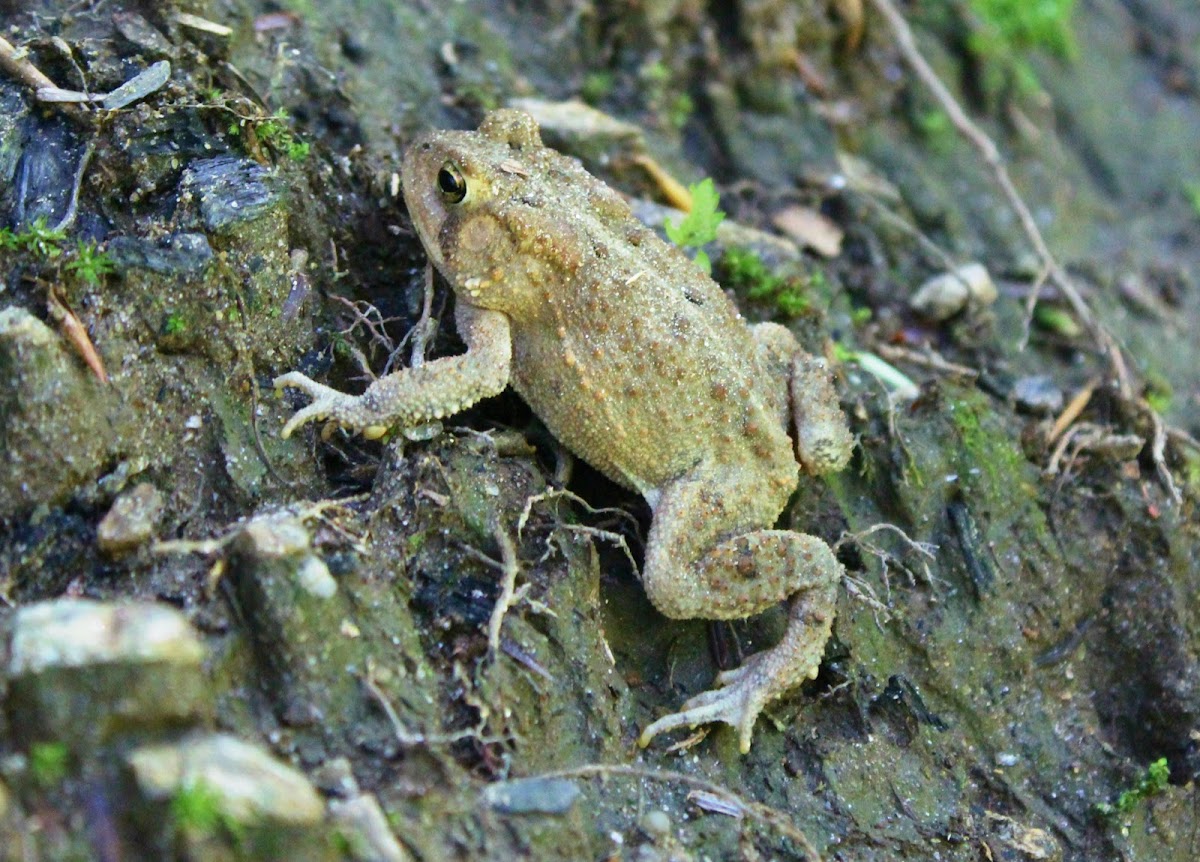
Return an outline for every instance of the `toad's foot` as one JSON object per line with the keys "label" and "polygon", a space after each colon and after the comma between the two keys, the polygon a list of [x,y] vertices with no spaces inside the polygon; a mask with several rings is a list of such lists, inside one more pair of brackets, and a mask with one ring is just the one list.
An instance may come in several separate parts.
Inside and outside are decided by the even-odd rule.
{"label": "toad's foot", "polygon": [[294,430],[308,422],[331,419],[340,425],[358,430],[368,439],[377,439],[387,432],[387,425],[362,422],[364,412],[361,397],[343,393],[317,382],[298,372],[289,372],[274,379],[274,387],[278,392],[287,386],[301,390],[313,399],[312,403],[295,413],[284,426],[281,432],[282,438],[288,438]]}
{"label": "toad's foot", "polygon": [[655,735],[669,730],[720,721],[731,725],[737,730],[740,750],[744,755],[750,749],[754,724],[765,706],[804,680],[816,678],[824,645],[830,634],[833,614],[821,611],[811,595],[802,593],[792,600],[788,629],[783,639],[776,647],[752,655],[738,668],[717,675],[715,688],[689,699],[679,711],[662,717],[644,729],[638,741],[639,747],[646,747]]}

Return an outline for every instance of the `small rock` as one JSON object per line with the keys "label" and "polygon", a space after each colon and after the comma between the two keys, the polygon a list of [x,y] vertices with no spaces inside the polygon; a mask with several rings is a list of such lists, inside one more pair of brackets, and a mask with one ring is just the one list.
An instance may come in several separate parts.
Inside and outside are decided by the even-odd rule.
{"label": "small rock", "polygon": [[1027,412],[1041,415],[1058,413],[1062,409],[1064,402],[1064,393],[1048,375],[1033,375],[1016,380],[1011,391],[1011,395],[1017,407]]}
{"label": "small rock", "polygon": [[910,306],[919,313],[937,323],[946,320],[969,306],[980,307],[992,304],[998,298],[998,292],[986,268],[978,263],[971,263],[962,266],[951,272],[941,274],[925,282],[909,300]]}
{"label": "small rock", "polygon": [[185,276],[196,275],[203,271],[215,255],[205,234],[180,232],[155,240],[127,237],[115,237],[109,241],[107,251],[118,272],[133,268],[140,268],[163,274]]}
{"label": "small rock", "polygon": [[10,675],[38,674],[54,669],[125,663],[166,663],[181,667],[200,666],[205,649],[183,614],[165,605],[104,603],[81,599],[59,599],[24,606],[17,610],[14,617],[9,666]]}
{"label": "small rock", "polygon": [[132,730],[187,726],[202,720],[209,713],[209,697],[201,666],[205,648],[185,617],[171,607],[147,603],[104,603],[87,600],[61,599],[24,606],[14,613],[8,666],[9,694],[6,704],[14,731],[28,743],[43,740],[62,741],[75,750],[86,750]]}
{"label": "small rock", "polygon": [[264,167],[250,159],[230,156],[196,160],[184,171],[180,186],[180,201],[197,200],[205,227],[211,232],[221,232],[240,223],[256,219],[281,203],[280,196],[271,184],[271,175]]}
{"label": "small rock", "polygon": [[530,778],[494,783],[487,786],[483,794],[485,802],[496,811],[507,814],[564,814],[569,810],[581,793],[576,782],[563,778]]}
{"label": "small rock", "polygon": [[173,53],[173,47],[163,34],[142,16],[132,12],[116,11],[111,17],[119,34],[123,37],[142,54],[158,57],[164,57]]}
{"label": "small rock", "polygon": [[659,839],[669,834],[671,830],[671,819],[662,809],[655,809],[647,812],[642,818],[640,824],[641,829],[652,839]]}
{"label": "small rock", "polygon": [[312,778],[318,789],[330,796],[335,796],[348,799],[358,795],[360,791],[352,770],[351,762],[346,757],[336,757],[327,761],[313,771]]}
{"label": "small rock", "polygon": [[43,504],[57,505],[98,474],[116,443],[116,435],[107,409],[113,396],[64,345],[61,337],[33,315],[18,306],[0,309],[0,398],[0,520]]}
{"label": "small rock", "polygon": [[324,807],[318,794],[303,774],[258,747],[229,735],[214,734],[187,738],[179,742],[143,746],[132,751],[125,759],[139,794],[150,802],[168,802],[189,789],[200,787],[213,797],[222,815],[243,827],[276,825],[320,827],[324,816]]}
{"label": "small rock", "polygon": [[243,530],[241,541],[250,543],[259,557],[293,561],[295,581],[310,594],[319,598],[330,598],[337,592],[337,586],[327,566],[311,549],[309,533],[301,521],[287,517],[266,516],[253,519]]}
{"label": "small rock", "polygon": [[164,506],[162,496],[151,483],[141,483],[117,498],[108,512],[99,523],[97,531],[97,543],[102,552],[115,556],[134,550],[149,540],[153,535]]}
{"label": "small rock", "polygon": [[12,185],[5,195],[12,195],[10,226],[16,233],[26,229],[40,218],[50,227],[58,224],[70,208],[80,161],[84,152],[84,146],[77,134],[68,124],[56,119],[43,120],[40,115],[27,117],[21,128],[20,152]]}
{"label": "small rock", "polygon": [[228,572],[240,604],[266,691],[273,700],[277,716],[290,726],[319,729],[323,715],[339,714],[362,697],[358,676],[347,668],[362,668],[366,660],[364,639],[343,635],[345,621],[353,621],[355,612],[311,544],[311,535],[301,519],[286,511],[260,515],[252,519],[231,543]]}
{"label": "small rock", "polygon": [[398,842],[376,797],[367,793],[347,800],[330,800],[329,807],[332,819],[349,840],[351,858],[365,862],[411,862],[413,856]]}

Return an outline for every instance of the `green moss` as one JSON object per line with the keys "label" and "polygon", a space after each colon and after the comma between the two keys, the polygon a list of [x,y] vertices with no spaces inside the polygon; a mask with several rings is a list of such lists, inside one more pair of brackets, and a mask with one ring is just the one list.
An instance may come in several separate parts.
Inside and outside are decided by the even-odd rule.
{"label": "green moss", "polygon": [[177,313],[173,313],[168,315],[163,325],[163,333],[167,335],[177,335],[186,332],[188,328],[186,321],[182,315]]}
{"label": "green moss", "polygon": [[429,533],[425,530],[420,530],[409,535],[405,541],[406,551],[409,556],[415,556],[423,548],[427,541]]}
{"label": "green moss", "polygon": [[39,217],[29,227],[19,232],[14,232],[8,228],[0,229],[0,249],[25,250],[40,258],[50,260],[58,257],[63,253],[62,245],[66,238],[66,233],[64,229],[48,227],[44,217]]}
{"label": "green moss", "polygon": [[1149,764],[1145,772],[1134,786],[1120,793],[1115,803],[1101,803],[1097,805],[1097,810],[1106,817],[1130,813],[1142,800],[1162,793],[1168,785],[1170,771],[1167,759],[1163,757]]}
{"label": "green moss", "polygon": [[289,124],[289,116],[285,110],[280,109],[270,116],[248,120],[242,120],[231,125],[228,129],[229,135],[240,136],[244,124],[250,125],[260,143],[278,155],[283,155],[294,161],[302,161],[309,155],[310,145],[296,137]]}
{"label": "green moss", "polygon": [[932,108],[919,114],[916,118],[917,129],[928,147],[933,151],[939,153],[949,153],[954,147],[957,136],[949,117],[943,110]]}
{"label": "green moss", "polygon": [[[1195,215],[1200,218],[1200,180],[1189,180],[1184,182],[1182,190]],[[1,242],[0,247],[4,247]]]}
{"label": "green moss", "polygon": [[1174,391],[1171,385],[1167,379],[1160,373],[1149,371],[1145,375],[1146,386],[1145,397],[1148,404],[1158,413],[1166,413],[1172,407]]}
{"label": "green moss", "polygon": [[580,95],[583,100],[589,104],[594,105],[603,100],[612,90],[615,84],[615,76],[610,71],[596,71],[586,75],[581,86]]}
{"label": "green moss", "polygon": [[39,787],[48,788],[58,785],[66,775],[69,759],[69,753],[66,744],[59,742],[44,742],[32,744],[30,751],[29,760],[30,770],[35,782]]}
{"label": "green moss", "polygon": [[976,35],[979,40],[983,40],[985,48],[1002,48],[1006,54],[1032,49],[1043,49],[1059,57],[1068,58],[1075,56],[1077,50],[1071,26],[1071,17],[1076,0],[968,0],[970,7],[981,19],[983,30]]}
{"label": "green moss", "polygon": [[1082,329],[1076,320],[1064,309],[1055,306],[1039,304],[1034,309],[1034,320],[1037,325],[1044,329],[1069,338],[1077,337],[1082,334]]}
{"label": "green moss", "polygon": [[171,813],[180,829],[197,835],[208,836],[223,832],[240,842],[244,831],[242,825],[225,810],[222,798],[218,792],[202,781],[196,781],[180,789],[171,801]]}
{"label": "green moss", "polygon": [[[960,468],[964,485],[969,488],[982,488],[997,493],[1013,488],[1016,480],[1024,471],[1025,460],[1019,449],[1003,429],[988,426],[983,419],[989,406],[976,397],[959,399],[950,404],[950,417],[961,440],[965,471]],[[978,482],[973,471],[982,473],[984,482]]]}
{"label": "green moss", "polygon": [[806,279],[795,276],[782,276],[770,271],[757,254],[751,250],[739,247],[732,247],[727,250],[721,260],[722,282],[743,294],[749,299],[773,304],[777,313],[785,317],[797,317],[811,308],[809,296],[813,290],[820,291],[828,286],[823,272],[816,270]]}
{"label": "green moss", "polygon": [[999,92],[1011,82],[1019,92],[1032,93],[1042,90],[1037,76],[1027,58],[1029,52],[1041,50],[1063,59],[1072,59],[1077,52],[1070,20],[1076,0],[967,0],[975,15],[975,26],[967,40],[971,50],[984,61],[984,89],[989,92]]}
{"label": "green moss", "polygon": [[694,112],[695,106],[692,97],[684,91],[672,99],[667,109],[667,121],[671,127],[677,130],[682,128]]}

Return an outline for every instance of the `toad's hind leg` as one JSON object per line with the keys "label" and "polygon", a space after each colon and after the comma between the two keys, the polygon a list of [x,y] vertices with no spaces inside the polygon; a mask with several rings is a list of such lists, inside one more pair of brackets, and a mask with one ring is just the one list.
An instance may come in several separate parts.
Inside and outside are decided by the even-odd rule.
{"label": "toad's hind leg", "polygon": [[739,487],[736,481],[717,481],[684,478],[665,491],[656,508],[648,543],[644,580],[648,595],[659,611],[672,618],[728,619],[749,616],[790,597],[788,628],[779,644],[749,657],[741,667],[718,675],[716,688],[686,701],[680,711],[660,718],[645,729],[638,741],[644,747],[656,734],[679,727],[721,721],[736,727],[742,752],[749,750],[754,722],[764,706],[815,673],[831,630],[836,600],[836,588],[844,571],[829,546],[816,537],[785,530],[753,529],[738,534],[737,523],[771,523],[776,512],[750,512],[758,518],[742,520],[745,507],[772,496],[767,489]]}
{"label": "toad's hind leg", "polygon": [[854,443],[832,384],[831,373],[824,359],[805,352],[790,331],[780,325],[770,322],[753,325],[751,329],[768,376],[788,383],[777,390],[785,400],[772,405],[787,425],[787,400],[790,393],[791,425],[795,432],[796,453],[805,471],[811,474],[825,474],[840,470],[849,460]]}

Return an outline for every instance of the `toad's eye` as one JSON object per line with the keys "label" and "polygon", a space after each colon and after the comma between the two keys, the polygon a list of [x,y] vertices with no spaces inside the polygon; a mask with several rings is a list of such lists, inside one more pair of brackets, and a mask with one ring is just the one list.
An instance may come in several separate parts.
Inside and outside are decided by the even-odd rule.
{"label": "toad's eye", "polygon": [[443,199],[450,203],[455,204],[460,202],[465,198],[467,191],[467,185],[465,180],[457,166],[451,162],[446,162],[439,171],[437,175],[437,183],[438,189]]}

